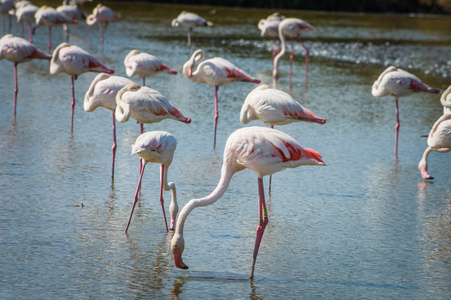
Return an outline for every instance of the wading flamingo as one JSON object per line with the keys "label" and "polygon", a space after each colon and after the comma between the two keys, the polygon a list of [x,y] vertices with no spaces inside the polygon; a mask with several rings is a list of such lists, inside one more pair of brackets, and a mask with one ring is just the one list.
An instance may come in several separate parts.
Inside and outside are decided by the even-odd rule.
{"label": "wading flamingo", "polygon": [[74,82],[80,74],[87,72],[96,72],[100,73],[103,72],[109,74],[113,74],[114,70],[107,67],[90,54],[81,48],[67,43],[62,43],[54,50],[50,65],[50,72],[53,76],[63,72],[71,76],[72,97],[72,101],[71,105],[72,109],[71,116],[71,135],[73,132],[73,121],[75,102],[75,97]]}
{"label": "wading flamingo", "polygon": [[431,151],[435,151],[441,153],[445,153],[451,151],[451,114],[444,114],[436,121],[431,130],[428,136],[427,142],[428,146],[424,152],[422,158],[419,163],[418,167],[424,179],[434,179],[434,177],[430,176],[427,171],[427,157]]}
{"label": "wading flamingo", "polygon": [[142,77],[144,87],[145,83],[145,78],[148,77],[154,76],[160,73],[173,74],[173,75],[177,74],[177,71],[172,69],[165,64],[158,58],[153,55],[146,53],[140,51],[135,49],[133,50],[125,57],[124,61],[125,69],[127,76],[132,77],[135,75]]}
{"label": "wading flamingo", "polygon": [[[77,30],[78,20],[81,20],[85,18],[83,12],[79,9],[77,5],[67,0],[64,0],[62,5],[57,7],[56,10],[61,13],[63,14],[74,23],[74,34],[77,34]],[[67,38],[69,37],[69,29],[67,24],[63,24],[63,27],[66,34]]]}
{"label": "wading flamingo", "polygon": [[[189,79],[196,82],[208,84],[215,87],[215,105],[214,128],[214,136],[213,149],[215,149],[216,141],[217,121],[219,116],[218,109],[218,87],[237,82],[248,82],[258,84],[262,80],[252,77],[227,60],[219,57],[212,58],[201,62],[205,56],[204,50],[198,49],[193,54],[189,60],[183,65],[183,74]],[[196,64],[199,64],[196,70],[194,71]]]}
{"label": "wading flamingo", "polygon": [[93,10],[92,14],[88,15],[86,19],[87,25],[91,26],[97,24],[95,23],[100,23],[100,30],[101,38],[100,36],[101,48],[101,52],[103,56],[104,42],[104,32],[110,22],[118,22],[122,20],[119,15],[115,13],[112,9],[104,5],[99,3]]}
{"label": "wading flamingo", "polygon": [[28,40],[31,44],[33,41],[33,33],[32,26],[35,22],[35,14],[38,9],[38,7],[28,2],[24,1],[19,1],[21,2],[16,3],[16,7],[15,14],[17,21],[20,25],[21,35],[22,37],[24,33],[24,23],[28,23],[29,40]]}
{"label": "wading flamingo", "polygon": [[424,92],[437,94],[441,90],[434,88],[432,88],[423,83],[419,78],[414,75],[394,66],[390,66],[382,72],[372,86],[372,95],[375,97],[381,97],[389,95],[393,96],[395,98],[396,108],[396,120],[395,151],[395,155],[397,158],[398,148],[398,139],[400,123],[399,119],[398,98],[411,95],[418,92]]}
{"label": "wading flamingo", "polygon": [[187,42],[189,48],[191,45],[191,33],[194,27],[213,27],[214,25],[212,22],[208,21],[196,14],[191,12],[182,11],[176,18],[172,20],[171,25],[173,28],[181,26],[188,29],[187,38]]}
{"label": "wading flamingo", "polygon": [[272,38],[273,40],[273,52],[272,57],[274,61],[274,59],[278,51],[277,46],[277,41],[279,38],[279,23],[286,18],[284,16],[277,12],[275,12],[269,16],[265,19],[261,19],[258,24],[258,28],[259,28],[261,32],[261,36],[263,37],[267,36]]}
{"label": "wading flamingo", "polygon": [[292,71],[292,67],[294,55],[294,49],[293,40],[296,36],[300,43],[306,52],[305,65],[305,73],[304,94],[307,93],[308,85],[308,73],[309,51],[307,47],[304,44],[301,38],[301,31],[310,31],[314,32],[317,30],[315,28],[303,20],[296,18],[286,18],[279,23],[279,36],[281,44],[281,50],[278,55],[274,58],[273,72],[273,76],[276,80],[279,75],[278,68],[278,64],[281,57],[285,54],[286,50],[286,43],[285,36],[290,37],[291,41],[291,52],[290,59],[289,80],[291,87]]}
{"label": "wading flamingo", "polygon": [[[320,124],[325,124],[326,120],[318,117],[309,110],[305,108],[291,96],[287,93],[277,89],[273,89],[266,85],[260,85],[248,94],[243,104],[240,115],[240,121],[244,124],[248,124],[250,121],[259,119],[272,128],[276,125],[285,125],[294,122],[298,122],[302,121],[307,122],[312,122]],[[270,176],[268,190],[270,196],[271,194],[271,182],[272,176]]]}
{"label": "wading flamingo", "polygon": [[167,177],[168,169],[173,159],[174,152],[176,148],[176,140],[174,136],[167,132],[163,131],[151,131],[142,134],[137,138],[132,148],[132,154],[138,154],[141,158],[143,162],[139,178],[138,185],[134,198],[133,204],[127,225],[125,231],[127,233],[136,203],[138,202],[138,193],[140,189],[143,175],[145,167],[148,162],[156,163],[160,163],[160,202],[162,209],[167,232],[168,230],[167,220],[164,207],[163,190],[171,190],[171,202],[169,207],[171,218],[170,228],[172,231],[175,226],[176,218],[178,211],[178,206],[176,198],[176,188],[173,182],[168,182]]}
{"label": "wading flamingo", "polygon": [[119,90],[128,84],[133,83],[130,79],[119,76],[114,76],[104,73],[100,73],[93,80],[84,98],[84,110],[88,112],[92,112],[98,107],[104,107],[112,111],[113,127],[113,135],[112,158],[112,171],[111,180],[114,181],[115,155],[117,146],[116,139],[115,111],[116,107],[116,96]]}
{"label": "wading flamingo", "polygon": [[294,139],[290,136],[275,129],[263,127],[246,127],[237,130],[229,136],[224,150],[223,163],[220,180],[215,190],[208,196],[203,198],[190,200],[182,209],[177,220],[175,232],[171,242],[171,249],[176,267],[184,269],[189,269],[183,262],[182,255],[185,245],[183,235],[185,221],[192,210],[197,207],[210,205],[214,203],[223,196],[234,174],[246,168],[250,169],[256,173],[258,178],[259,204],[259,224],[257,228],[257,232],[251,268],[249,277],[253,279],[256,260],[263,234],[268,222],[268,215],[265,203],[265,199],[262,176],[269,175],[283,170],[286,168],[294,168],[303,165],[325,165],[319,153],[313,150],[303,147]]}
{"label": "wading flamingo", "polygon": [[0,60],[4,58],[14,63],[14,80],[15,84],[14,97],[14,119],[16,115],[16,108],[18,91],[17,66],[20,63],[29,61],[33,59],[45,59],[50,60],[51,56],[45,53],[32,44],[26,40],[20,37],[16,37],[11,34],[7,34],[0,39]]}

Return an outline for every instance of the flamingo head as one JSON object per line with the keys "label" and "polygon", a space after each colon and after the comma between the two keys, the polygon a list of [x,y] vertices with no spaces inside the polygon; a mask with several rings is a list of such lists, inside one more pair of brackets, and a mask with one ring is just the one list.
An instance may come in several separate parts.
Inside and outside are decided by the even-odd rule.
{"label": "flamingo head", "polygon": [[199,49],[194,52],[189,60],[184,64],[183,69],[183,73],[188,77],[192,77],[194,68],[196,64],[200,62],[204,58],[205,54],[203,50]]}
{"label": "flamingo head", "polygon": [[172,239],[171,244],[171,252],[172,250],[175,266],[178,268],[184,269],[188,269],[188,265],[187,267],[183,262],[182,258],[182,254],[184,250],[184,241],[183,236],[178,233],[175,233]]}
{"label": "flamingo head", "polygon": [[441,95],[440,101],[444,109],[444,113],[451,113],[451,87],[450,85],[444,93],[443,91],[442,97]]}

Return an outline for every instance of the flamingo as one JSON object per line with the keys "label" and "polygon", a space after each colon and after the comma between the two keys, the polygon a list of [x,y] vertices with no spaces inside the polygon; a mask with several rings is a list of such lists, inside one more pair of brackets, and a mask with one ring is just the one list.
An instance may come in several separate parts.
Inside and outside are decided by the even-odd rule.
{"label": "flamingo", "polygon": [[19,22],[21,26],[21,35],[23,35],[24,29],[23,23],[28,23],[29,41],[31,43],[33,42],[32,33],[32,25],[35,21],[35,14],[38,9],[38,7],[32,4],[27,1],[21,1],[15,4],[16,8],[15,13],[17,20],[18,24]]}
{"label": "flamingo", "polygon": [[92,14],[87,16],[86,21],[87,25],[91,26],[97,23],[100,23],[100,31],[101,35],[100,39],[101,45],[101,51],[103,55],[104,41],[104,32],[110,22],[118,22],[122,20],[119,15],[115,13],[112,9],[104,5],[99,3],[93,10]]}
{"label": "flamingo", "polygon": [[130,79],[119,76],[114,76],[104,73],[100,73],[93,80],[84,98],[84,110],[88,112],[92,112],[98,107],[104,107],[112,111],[113,121],[113,135],[112,158],[112,171],[111,180],[114,181],[115,155],[117,147],[116,138],[115,112],[116,106],[116,96],[119,90],[128,84],[133,83]]}
{"label": "flamingo", "polygon": [[294,55],[294,49],[293,40],[296,36],[306,52],[305,67],[305,74],[304,93],[307,93],[308,83],[308,72],[309,50],[304,44],[300,36],[302,31],[310,31],[315,33],[316,29],[305,21],[297,18],[286,18],[279,23],[279,36],[281,44],[281,50],[278,55],[274,58],[273,72],[273,76],[276,80],[279,74],[278,71],[278,64],[281,57],[285,54],[286,50],[286,43],[285,36],[291,37],[291,48],[290,63],[289,80],[291,85],[292,71],[292,67]]}
{"label": "flamingo", "polygon": [[237,130],[229,136],[224,150],[223,163],[220,180],[215,190],[209,195],[203,198],[190,200],[183,208],[180,213],[178,218],[174,235],[171,242],[171,249],[176,267],[184,269],[189,269],[183,262],[182,255],[185,246],[183,235],[185,220],[195,207],[210,205],[214,203],[223,196],[234,174],[248,167],[257,174],[258,181],[259,201],[259,224],[257,228],[257,232],[251,268],[249,276],[252,279],[254,275],[255,264],[259,248],[264,231],[268,223],[268,217],[263,186],[263,176],[272,174],[283,170],[286,168],[294,168],[303,165],[325,165],[319,153],[313,150],[301,146],[295,139],[288,135],[275,129],[263,127],[246,127]]}
{"label": "flamingo", "polygon": [[431,151],[435,151],[441,153],[445,153],[451,151],[451,114],[444,114],[436,121],[431,130],[428,136],[427,142],[428,146],[424,152],[422,158],[419,163],[418,167],[423,178],[426,179],[434,179],[434,177],[430,176],[427,171],[427,157]]}
{"label": "flamingo", "polygon": [[33,59],[45,59],[50,60],[51,56],[45,53],[34,45],[26,40],[20,37],[16,37],[11,34],[7,34],[0,39],[0,60],[4,58],[14,63],[14,79],[15,83],[14,98],[14,119],[16,115],[16,107],[18,91],[17,66],[20,63],[29,61]]}
{"label": "flamingo", "polygon": [[449,86],[447,90],[443,93],[440,99],[440,101],[443,107],[443,113],[446,114],[451,114],[451,86]]}
{"label": "flamingo", "polygon": [[[193,54],[189,60],[183,65],[183,73],[187,78],[196,82],[208,84],[215,87],[215,105],[214,128],[214,136],[213,149],[215,149],[216,141],[216,137],[217,121],[219,116],[218,109],[218,97],[217,95],[219,86],[223,86],[237,82],[248,82],[258,84],[262,80],[252,77],[227,60],[217,57],[200,62],[204,59],[205,55],[204,50],[198,49]],[[195,64],[199,64],[196,70],[194,71]]]}
{"label": "flamingo", "polygon": [[150,54],[142,52],[138,50],[134,49],[125,57],[124,62],[125,67],[127,76],[132,77],[135,75],[142,77],[144,87],[145,83],[145,78],[157,75],[158,73],[177,74],[177,71],[172,69],[165,64],[158,58]]}
{"label": "flamingo", "polygon": [[261,31],[261,37],[268,36],[272,38],[273,38],[273,54],[272,56],[274,60],[277,51],[276,47],[277,49],[276,42],[278,38],[279,40],[279,32],[278,28],[281,21],[285,19],[285,16],[284,16],[277,12],[275,12],[269,16],[265,19],[261,19],[258,24],[258,27]]}
{"label": "flamingo", "polygon": [[441,90],[434,88],[432,88],[422,82],[419,78],[414,75],[394,66],[390,66],[380,74],[378,78],[374,83],[372,87],[372,95],[375,97],[382,97],[388,95],[395,97],[396,107],[396,122],[395,151],[395,155],[397,158],[398,148],[398,139],[400,123],[399,119],[398,98],[411,95],[418,92],[424,92],[437,94]]}
{"label": "flamingo", "polygon": [[167,176],[169,166],[172,162],[177,143],[175,137],[169,133],[164,131],[152,131],[141,134],[136,140],[132,148],[132,154],[137,154],[141,157],[143,164],[140,173],[137,190],[136,191],[133,204],[127,225],[125,231],[127,233],[136,203],[138,202],[138,195],[145,167],[148,162],[156,163],[160,163],[160,202],[162,209],[167,232],[168,232],[168,228],[164,206],[163,189],[167,191],[171,189],[171,202],[169,207],[171,218],[171,223],[170,228],[172,231],[175,226],[176,217],[178,212],[178,206],[176,198],[176,188],[173,182],[168,183]]}
{"label": "flamingo", "polygon": [[53,76],[63,72],[71,76],[72,88],[72,101],[71,108],[72,106],[71,119],[71,135],[73,132],[73,121],[75,102],[74,82],[80,74],[87,72],[97,72],[99,73],[104,72],[108,74],[113,74],[114,70],[107,67],[90,54],[81,48],[77,46],[66,43],[62,43],[54,50],[50,65],[50,72]]}
{"label": "flamingo", "polygon": [[[79,9],[77,5],[73,3],[70,3],[69,0],[63,0],[63,4],[62,5],[57,7],[56,10],[61,13],[63,14],[74,23],[74,33],[77,34],[77,30],[78,20],[85,18],[83,12]],[[66,35],[69,36],[69,29],[67,25],[68,24],[63,24]]]}
{"label": "flamingo", "polygon": [[[75,22],[68,18],[62,13],[57,11],[55,8],[44,5],[42,6],[36,11],[35,16],[37,26],[33,27],[32,34],[34,34],[37,28],[43,26],[47,26],[49,32],[48,45],[48,49],[49,53],[51,52],[52,42],[52,27]],[[69,38],[66,36],[66,40]]]}
{"label": "flamingo", "polygon": [[185,11],[182,11],[176,18],[172,20],[171,25],[173,28],[181,26],[188,29],[187,38],[187,42],[189,48],[191,45],[191,33],[194,27],[213,27],[214,25],[215,24],[210,21],[206,21],[205,19],[194,13]]}

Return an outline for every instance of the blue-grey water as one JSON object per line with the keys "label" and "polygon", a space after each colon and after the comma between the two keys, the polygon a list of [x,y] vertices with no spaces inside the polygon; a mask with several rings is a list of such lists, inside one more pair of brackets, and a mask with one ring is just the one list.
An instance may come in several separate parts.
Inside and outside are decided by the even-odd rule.
{"label": "blue-grey water", "polygon": [[[396,65],[417,75],[427,84],[445,90],[451,83],[451,18],[440,16],[345,14],[299,11],[280,11],[286,16],[304,19],[317,28],[317,33],[304,35],[304,42],[311,52],[308,93],[304,98],[304,51],[296,42],[293,83],[290,90],[288,81],[289,55],[282,58],[277,88],[289,92],[306,107],[327,120],[325,125],[298,123],[276,127],[322,155],[328,167],[301,167],[274,174],[272,184],[272,196],[268,197],[269,223],[260,249],[253,282],[248,279],[258,218],[256,176],[250,169],[237,173],[224,196],[216,204],[194,210],[186,221],[184,261],[191,269],[181,270],[174,267],[169,245],[171,234],[166,232],[159,202],[159,166],[149,163],[144,176],[140,199],[127,236],[124,231],[138,179],[138,157],[131,154],[131,145],[139,134],[139,126],[133,121],[117,123],[118,145],[114,184],[111,179],[112,113],[102,107],[91,113],[83,111],[83,97],[96,73],[81,74],[75,84],[77,102],[75,109],[74,134],[70,135],[70,77],[65,74],[50,76],[46,60],[19,64],[19,96],[16,121],[13,117],[13,63],[0,60],[0,83],[2,114],[0,121],[0,299],[383,299],[451,299],[451,154],[432,153],[429,157],[429,172],[436,179],[425,182],[416,168],[426,146],[426,135],[442,111],[438,95],[419,94],[400,99],[400,121],[399,158],[394,156],[395,104],[392,97],[374,98],[371,94],[371,84],[388,65]],[[188,80],[180,71],[194,49],[202,48],[208,57],[221,56],[272,86],[272,41],[261,37],[256,23],[274,11],[120,2],[104,2],[122,15],[122,22],[109,25],[106,31],[104,52],[102,57],[99,42],[99,27],[80,24],[76,35],[72,32],[70,42],[90,52],[116,71],[116,75],[126,76],[123,61],[129,51],[135,48],[155,55],[180,72],[177,76],[161,75],[147,79],[146,83],[159,91],[193,123],[186,124],[169,120],[144,126],[146,130],[170,131],[179,141],[168,179],[176,183],[180,207],[192,199],[208,195],[215,187],[220,175],[224,145],[229,134],[241,126],[239,114],[244,99],[256,85],[239,83],[219,88],[219,124],[216,150],[212,150],[214,98],[214,87]],[[170,23],[182,10],[194,11],[217,24],[214,28],[194,29],[191,49],[186,48],[186,30],[171,28]],[[39,49],[47,50],[47,29],[39,27],[34,38]],[[62,28],[53,28],[53,48],[65,40]],[[13,21],[12,34],[20,35],[19,27]],[[267,126],[254,120],[250,125]],[[46,1],[55,7],[61,2]],[[171,193],[165,192],[166,204]]]}

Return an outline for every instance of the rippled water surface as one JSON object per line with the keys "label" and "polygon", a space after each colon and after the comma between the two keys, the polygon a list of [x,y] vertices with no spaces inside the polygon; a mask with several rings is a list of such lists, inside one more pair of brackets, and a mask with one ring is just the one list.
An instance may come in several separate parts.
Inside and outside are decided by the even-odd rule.
{"label": "rippled water surface", "polygon": [[[74,135],[70,135],[70,77],[65,74],[53,76],[48,73],[48,61],[35,61],[19,65],[19,95],[17,117],[13,119],[13,63],[0,60],[2,116],[0,120],[0,240],[0,299],[149,299],[153,298],[196,299],[296,299],[300,298],[327,299],[449,299],[451,295],[451,207],[450,154],[432,153],[429,158],[429,170],[435,181],[424,182],[416,168],[426,146],[426,135],[442,111],[438,95],[422,94],[399,99],[401,123],[398,160],[394,155],[395,104],[391,97],[373,98],[370,85],[388,65],[397,65],[414,73],[430,85],[445,90],[451,82],[451,19],[440,17],[340,14],[297,11],[281,11],[285,16],[303,18],[318,29],[315,34],[305,34],[304,41],[310,50],[309,89],[304,98],[304,50],[295,42],[294,75],[291,90],[288,80],[289,54],[281,60],[278,88],[288,92],[317,115],[328,119],[325,125],[299,123],[277,127],[322,155],[328,167],[303,167],[283,171],[273,176],[273,192],[267,200],[270,220],[259,252],[254,281],[248,279],[258,218],[256,175],[248,170],[236,173],[226,194],[214,205],[194,210],[186,222],[184,259],[190,270],[181,270],[174,267],[169,246],[171,234],[166,233],[159,203],[159,167],[149,164],[144,175],[140,200],[127,236],[124,232],[138,178],[138,157],[131,154],[131,145],[139,134],[139,126],[133,121],[117,124],[118,144],[115,181],[111,184],[111,112],[101,108],[91,113],[83,111],[83,97],[96,74],[81,74],[75,84],[76,96]],[[206,196],[214,189],[219,178],[224,146],[228,135],[241,126],[239,112],[246,96],[255,86],[249,83],[237,83],[219,89],[219,120],[217,150],[212,150],[214,87],[187,80],[180,71],[193,50],[202,47],[208,58],[222,56],[272,86],[272,40],[261,38],[256,23],[274,11],[202,7],[192,7],[123,2],[105,3],[122,14],[122,22],[109,25],[106,31],[104,55],[100,53],[98,25],[88,29],[82,24],[69,40],[98,57],[118,75],[126,76],[122,59],[134,48],[156,55],[180,73],[176,76],[162,75],[147,79],[147,84],[156,89],[193,121],[189,125],[169,120],[145,126],[146,130],[167,130],[177,138],[178,145],[168,178],[177,184],[178,200],[181,207],[191,199]],[[214,28],[194,29],[191,49],[186,48],[186,30],[170,28],[170,22],[182,10],[194,11],[216,23]],[[34,43],[44,51],[47,47],[47,29],[39,28]],[[65,40],[62,29],[53,29],[54,47]],[[12,33],[19,35],[19,27],[13,22]],[[266,126],[254,120],[250,125]]]}

